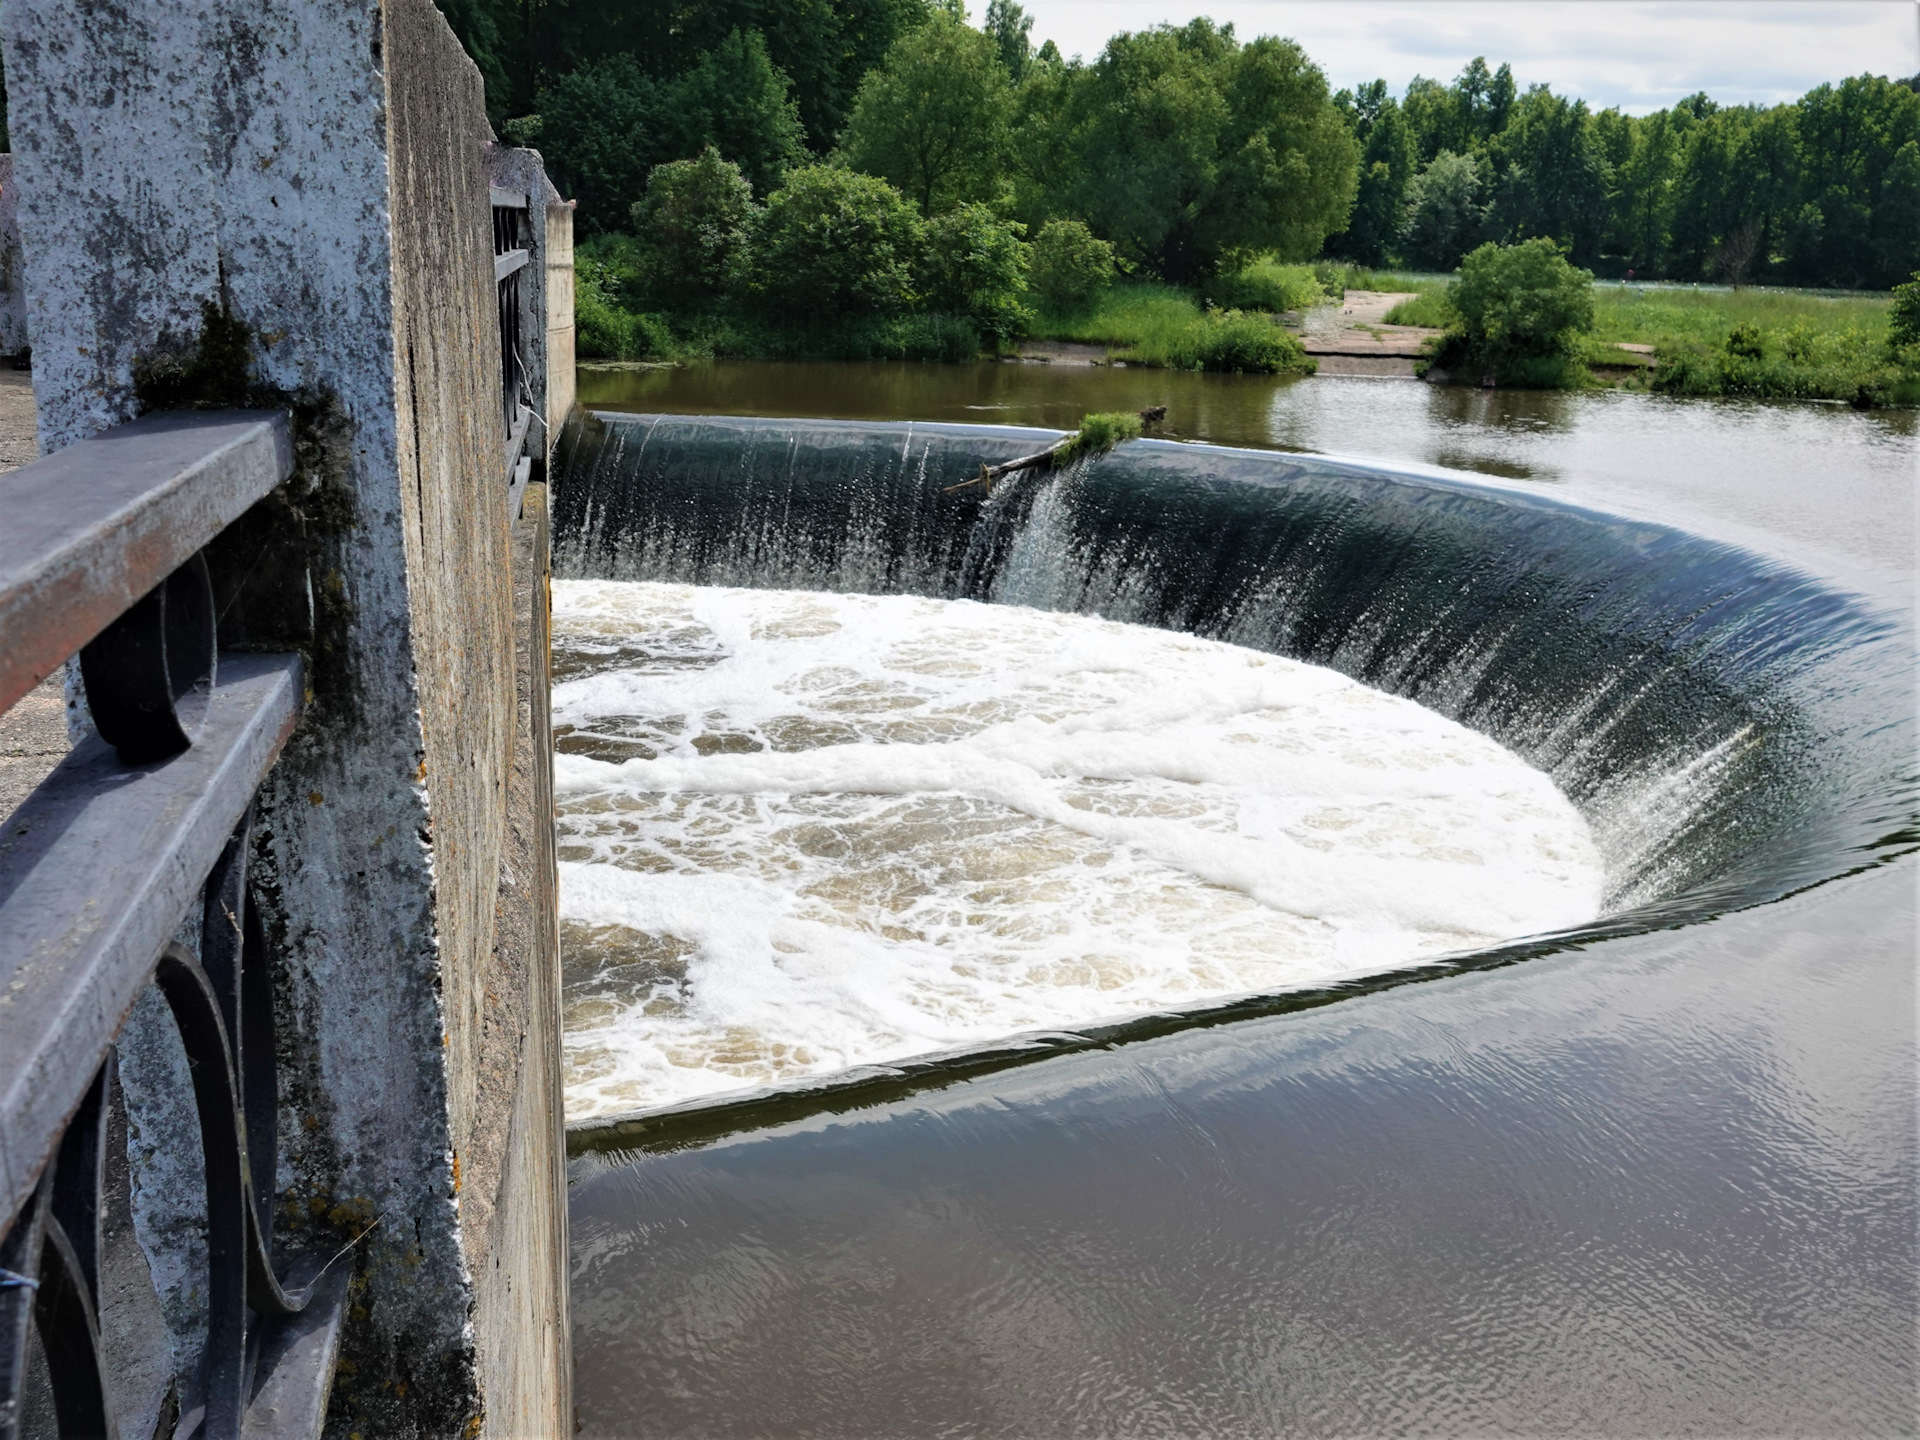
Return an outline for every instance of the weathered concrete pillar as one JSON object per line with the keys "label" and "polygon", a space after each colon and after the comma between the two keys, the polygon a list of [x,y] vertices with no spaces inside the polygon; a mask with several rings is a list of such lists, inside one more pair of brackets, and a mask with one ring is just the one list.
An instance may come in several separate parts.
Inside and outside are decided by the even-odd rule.
{"label": "weathered concrete pillar", "polygon": [[10,360],[23,359],[30,350],[25,311],[24,270],[17,215],[18,201],[11,154],[0,154],[0,357]]}
{"label": "weathered concrete pillar", "polygon": [[239,404],[292,407],[300,473],[233,530],[216,578],[230,607],[222,643],[302,644],[313,690],[301,726],[269,784],[256,863],[278,955],[284,1147],[278,1177],[287,1225],[353,1245],[354,1301],[328,1431],[343,1436],[570,1434],[550,808],[546,795],[544,527],[508,524],[484,111],[479,76],[429,0],[8,0],[1,14],[40,432],[50,452],[151,408]]}

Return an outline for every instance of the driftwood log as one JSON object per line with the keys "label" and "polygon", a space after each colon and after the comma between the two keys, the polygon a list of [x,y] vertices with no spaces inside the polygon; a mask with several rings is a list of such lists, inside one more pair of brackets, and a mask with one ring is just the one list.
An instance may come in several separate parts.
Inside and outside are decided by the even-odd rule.
{"label": "driftwood log", "polygon": [[[1077,431],[1042,451],[995,465],[982,465],[978,477],[942,488],[945,494],[979,485],[985,487],[989,497],[996,481],[1010,474],[1030,469],[1051,467],[1062,453],[1072,450],[1081,439]],[[1138,412],[1143,429],[1152,429],[1163,421],[1167,412],[1166,405],[1155,405]]]}

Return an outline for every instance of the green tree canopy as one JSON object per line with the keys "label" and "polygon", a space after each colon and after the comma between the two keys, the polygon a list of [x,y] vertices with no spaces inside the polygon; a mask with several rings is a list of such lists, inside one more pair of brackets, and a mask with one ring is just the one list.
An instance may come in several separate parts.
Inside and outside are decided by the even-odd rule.
{"label": "green tree canopy", "polygon": [[1607,201],[1609,175],[1585,103],[1556,96],[1546,86],[1533,86],[1513,107],[1509,122],[1488,147],[1497,178],[1490,222],[1497,233],[1517,239],[1544,235],[1569,248],[1577,260],[1596,258],[1610,218]]}
{"label": "green tree canopy", "polygon": [[1046,223],[1032,245],[1028,280],[1041,305],[1057,316],[1087,312],[1112,283],[1115,275],[1114,253],[1110,244],[1095,237],[1079,220],[1056,220]]}
{"label": "green tree canopy", "polygon": [[1464,255],[1481,243],[1486,225],[1484,160],[1443,150],[1408,186],[1399,236],[1401,250],[1415,265],[1434,270],[1453,270]]}
{"label": "green tree canopy", "polygon": [[988,0],[983,29],[993,39],[996,51],[1011,80],[1016,83],[1023,79],[1032,61],[1032,49],[1030,34],[1034,21],[1016,0]]}
{"label": "green tree canopy", "polygon": [[708,146],[698,159],[658,165],[650,175],[644,197],[632,207],[633,229],[645,250],[648,275],[657,290],[685,292],[700,299],[717,297],[733,282],[744,257],[755,212],[750,184],[736,164],[723,158],[715,147]]}
{"label": "green tree canopy", "polygon": [[1367,265],[1385,264],[1401,229],[1407,188],[1415,173],[1419,153],[1411,128],[1383,80],[1375,80],[1353,92],[1341,91],[1335,98],[1335,105],[1342,111],[1360,146],[1357,195],[1345,230],[1327,240],[1328,251]]}
{"label": "green tree canopy", "polygon": [[630,55],[615,54],[563,77],[544,96],[540,143],[557,188],[579,201],[577,224],[583,237],[616,227],[645,188],[647,175],[654,165],[672,156],[658,85]]}
{"label": "green tree canopy", "polygon": [[797,317],[828,317],[846,314],[892,314],[905,310],[911,303],[922,241],[922,223],[913,207],[885,180],[839,167],[816,164],[790,172],[783,188],[772,194],[754,229],[751,288],[780,312]]}
{"label": "green tree canopy", "polygon": [[840,149],[851,166],[889,181],[914,200],[925,217],[962,203],[992,199],[999,189],[1006,139],[1009,82],[993,38],[941,14],[902,37],[861,85]]}
{"label": "green tree canopy", "polygon": [[1023,111],[1023,123],[1047,123],[1050,134],[1025,136],[1019,149],[1029,157],[1046,148],[1073,155],[1055,213],[1078,215],[1134,262],[1177,282],[1193,281],[1265,250],[1300,259],[1315,253],[1327,235],[1343,227],[1354,195],[1356,144],[1330,99],[1323,75],[1292,42],[1263,38],[1241,47],[1229,28],[1200,21],[1114,36],[1094,67],[1061,77],[1052,105]]}
{"label": "green tree canopy", "polygon": [[711,146],[736,165],[762,197],[777,187],[788,168],[806,161],[804,134],[787,76],[772,63],[763,36],[757,31],[733,30],[681,77],[664,88],[663,96],[672,131],[672,146],[678,157],[692,156]]}

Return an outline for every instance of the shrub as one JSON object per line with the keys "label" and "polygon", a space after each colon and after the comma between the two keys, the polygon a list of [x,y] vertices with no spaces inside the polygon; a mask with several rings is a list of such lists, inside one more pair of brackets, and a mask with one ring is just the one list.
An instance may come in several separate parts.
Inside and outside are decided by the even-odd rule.
{"label": "shrub", "polygon": [[1327,299],[1311,268],[1304,266],[1288,266],[1266,261],[1248,266],[1240,271],[1218,277],[1204,288],[1211,299],[1224,308],[1278,313],[1303,310]]}
{"label": "shrub", "polygon": [[709,145],[698,159],[659,165],[650,173],[645,196],[631,207],[632,222],[640,241],[646,270],[656,293],[678,299],[712,298],[725,291],[743,260],[754,210],[751,187],[739,168]]}
{"label": "shrub", "polygon": [[1758,326],[1742,323],[1733,326],[1724,344],[1725,351],[1729,356],[1756,360],[1762,358],[1764,353],[1762,333]]}
{"label": "shrub", "polygon": [[1042,228],[1030,249],[1029,284],[1044,310],[1064,317],[1089,312],[1112,283],[1115,275],[1114,249],[1110,244],[1093,236],[1084,223],[1077,220],[1053,220]]}
{"label": "shrub", "polygon": [[757,218],[752,239],[750,288],[787,315],[816,318],[850,314],[893,314],[907,309],[912,298],[914,269],[922,241],[922,223],[912,206],[885,180],[836,167],[817,165],[794,170]]}
{"label": "shrub", "polygon": [[1889,312],[1889,342],[1895,348],[1920,345],[1920,272],[1915,272],[1913,279],[1893,288],[1893,297]]}
{"label": "shrub", "polygon": [[1293,335],[1265,316],[1228,311],[1204,314],[1169,336],[1156,336],[1135,350],[1131,358],[1176,369],[1265,373],[1313,373],[1317,366]]}
{"label": "shrub", "polygon": [[919,280],[922,301],[928,309],[967,318],[982,335],[1001,345],[1023,334],[1030,316],[1019,300],[1028,269],[1027,247],[1021,239],[1022,226],[996,218],[985,205],[964,205],[932,220],[925,228]]}
{"label": "shrub", "polygon": [[1571,266],[1550,239],[1538,238],[1510,246],[1487,243],[1464,258],[1458,275],[1446,295],[1459,320],[1448,336],[1447,349],[1495,367],[1496,372],[1519,361],[1571,355],[1580,334],[1593,328],[1594,310],[1591,272]]}

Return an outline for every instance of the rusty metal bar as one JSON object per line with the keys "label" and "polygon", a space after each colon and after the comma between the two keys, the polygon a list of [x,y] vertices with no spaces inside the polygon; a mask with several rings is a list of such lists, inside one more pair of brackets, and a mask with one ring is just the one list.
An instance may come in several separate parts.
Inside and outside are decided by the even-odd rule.
{"label": "rusty metal bar", "polygon": [[163,413],[129,422],[0,477],[0,695],[0,711],[10,706],[162,582],[229,524],[292,473],[294,452],[285,412],[217,411]]}
{"label": "rusty metal bar", "polygon": [[159,764],[129,769],[97,735],[83,742],[10,818],[0,833],[0,1216],[19,1214],[66,1123],[82,1100],[122,1020],[203,885],[298,718],[304,681],[299,656],[226,655],[193,748]]}

